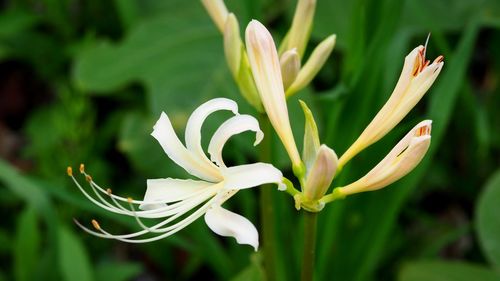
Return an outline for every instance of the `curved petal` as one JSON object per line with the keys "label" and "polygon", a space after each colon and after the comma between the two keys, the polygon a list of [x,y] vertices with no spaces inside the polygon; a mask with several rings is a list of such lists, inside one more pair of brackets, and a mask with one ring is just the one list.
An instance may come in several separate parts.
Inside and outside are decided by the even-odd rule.
{"label": "curved petal", "polygon": [[224,189],[243,189],[258,186],[263,184],[274,183],[278,184],[278,188],[281,190],[286,190],[286,185],[282,181],[283,177],[282,172],[273,166],[273,165],[265,163],[256,163],[250,164],[236,166],[222,169],[221,171],[224,178]]}
{"label": "curved petal", "polygon": [[218,235],[234,237],[239,244],[245,244],[250,245],[257,251],[259,245],[257,228],[247,219],[240,215],[227,210],[218,205],[214,205],[209,209],[208,209],[205,215],[205,221],[209,228]]}
{"label": "curved petal", "polygon": [[188,121],[186,126],[185,137],[185,142],[187,148],[197,160],[203,162],[207,165],[214,165],[207,157],[201,145],[201,131],[203,123],[208,116],[213,113],[220,110],[231,110],[234,114],[238,114],[238,105],[232,100],[225,98],[216,98],[206,102],[197,108],[191,115]]}
{"label": "curved petal", "polygon": [[239,134],[246,131],[252,131],[256,132],[256,139],[253,145],[257,145],[264,137],[263,133],[260,129],[258,122],[255,118],[249,115],[237,115],[232,117],[223,123],[217,130],[214,134],[211,140],[209,145],[208,150],[211,160],[215,162],[219,167],[226,167],[223,161],[222,157],[222,153],[223,147],[229,138],[234,135]]}
{"label": "curved petal", "polygon": [[[147,179],[147,187],[143,202],[139,207],[141,210],[149,210],[161,208],[166,206],[166,203],[174,202],[186,199],[199,193],[208,187],[215,185],[209,182],[186,179],[181,179],[166,178],[162,179]],[[154,203],[159,201],[162,203]]]}
{"label": "curved petal", "polygon": [[204,180],[216,182],[222,180],[219,171],[215,167],[208,165],[193,158],[190,152],[183,145],[177,136],[167,115],[163,112],[153,128],[153,132],[151,134],[160,144],[167,155],[170,159],[183,168],[189,173],[199,178]]}

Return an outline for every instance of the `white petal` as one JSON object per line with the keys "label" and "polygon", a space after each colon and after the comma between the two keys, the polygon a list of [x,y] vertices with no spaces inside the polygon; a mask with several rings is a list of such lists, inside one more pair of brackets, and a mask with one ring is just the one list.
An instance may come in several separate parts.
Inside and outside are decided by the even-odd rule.
{"label": "white petal", "polygon": [[167,115],[163,112],[153,128],[153,132],[151,134],[160,144],[169,158],[188,172],[193,175],[201,179],[209,181],[220,181],[221,179],[218,169],[203,162],[197,161],[183,145],[177,136]]}
{"label": "white petal", "polygon": [[257,145],[263,138],[263,133],[260,129],[258,122],[255,118],[249,115],[237,115],[232,117],[223,123],[217,130],[214,134],[210,142],[208,149],[210,156],[211,160],[215,162],[219,167],[225,167],[222,157],[222,153],[223,147],[229,138],[234,135],[239,134],[246,131],[252,131],[256,132],[256,139],[253,145]]}
{"label": "white petal", "polygon": [[[144,203],[139,206],[140,209],[145,210],[150,210],[165,207],[165,203],[174,202],[186,199],[199,193],[208,187],[214,185],[213,183],[202,181],[198,181],[187,179],[180,179],[166,178],[164,179],[148,179],[146,192],[144,198]],[[159,201],[163,203],[154,203]]]}
{"label": "white petal", "polygon": [[221,171],[224,178],[224,185],[225,189],[243,189],[258,186],[263,184],[274,183],[278,184],[278,189],[283,190],[287,188],[282,182],[283,176],[280,170],[279,170],[270,164],[264,163],[255,163],[253,164],[249,164],[236,166],[222,169]]}
{"label": "white petal", "polygon": [[188,121],[186,126],[185,137],[186,146],[187,148],[197,160],[203,162],[207,165],[214,165],[207,157],[201,145],[201,130],[203,123],[208,116],[213,113],[220,110],[231,110],[234,114],[238,114],[238,105],[233,101],[229,99],[225,98],[216,98],[206,102],[197,108],[191,115]]}
{"label": "white petal", "polygon": [[218,235],[234,237],[239,244],[247,244],[252,246],[257,251],[259,245],[257,228],[247,219],[240,215],[227,210],[218,205],[214,205],[205,213],[205,221],[209,228]]}

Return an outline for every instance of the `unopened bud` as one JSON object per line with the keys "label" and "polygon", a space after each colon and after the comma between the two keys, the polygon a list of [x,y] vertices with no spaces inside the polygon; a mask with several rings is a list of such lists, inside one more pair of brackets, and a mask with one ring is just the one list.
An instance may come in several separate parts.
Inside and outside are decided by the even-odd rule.
{"label": "unopened bud", "polygon": [[296,78],[300,69],[300,58],[295,48],[287,51],[281,56],[280,61],[284,89],[286,90],[293,82]]}
{"label": "unopened bud", "polygon": [[228,13],[228,11],[223,1],[224,0],[202,0],[202,3],[210,16],[216,25],[220,32],[224,32],[224,28],[226,20]]}
{"label": "unopened bud", "polygon": [[248,25],[246,31],[246,44],[249,61],[256,86],[266,113],[272,125],[283,144],[292,162],[293,167],[298,173],[303,165],[298,152],[293,135],[289,119],[280,65],[278,54],[272,37],[268,30],[258,21],[252,20]]}
{"label": "unopened bud", "polygon": [[310,170],[307,175],[304,190],[304,194],[307,199],[312,201],[321,199],[325,194],[330,186],[336,171],[337,167],[338,158],[334,151],[325,145],[321,145],[319,149],[315,160]]}
{"label": "unopened bud", "polygon": [[224,51],[227,63],[232,73],[235,78],[237,77],[239,72],[241,61],[242,48],[243,48],[239,29],[239,25],[236,18],[231,12],[227,17],[225,24],[223,36],[224,36]]}
{"label": "unopened bud", "polygon": [[280,47],[280,53],[283,53],[296,47],[300,59],[304,54],[305,50],[308,43],[313,22],[316,5],[316,0],[299,0],[297,4],[291,27],[286,36],[286,39]]}
{"label": "unopened bud", "polygon": [[286,94],[287,98],[291,96],[308,85],[321,69],[331,53],[335,45],[336,39],[336,35],[331,35],[321,42],[314,50],[307,61],[301,69],[292,85],[287,89]]}

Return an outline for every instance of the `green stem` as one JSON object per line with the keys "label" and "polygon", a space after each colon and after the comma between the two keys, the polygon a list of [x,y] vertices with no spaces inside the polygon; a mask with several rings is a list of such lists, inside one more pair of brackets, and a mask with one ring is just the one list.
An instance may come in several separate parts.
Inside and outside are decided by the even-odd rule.
{"label": "green stem", "polygon": [[[264,268],[267,280],[276,280],[276,267],[275,260],[276,255],[275,234],[275,225],[274,206],[272,198],[273,185],[265,185],[260,188],[260,207],[263,241]],[[260,126],[265,136],[260,145],[260,161],[267,163],[271,163],[272,147],[272,130],[270,122],[266,115],[262,114],[260,116]]]}
{"label": "green stem", "polygon": [[316,241],[317,219],[318,213],[305,211],[304,212],[304,248],[302,264],[302,268],[301,281],[312,281],[313,279],[315,259],[316,245]]}

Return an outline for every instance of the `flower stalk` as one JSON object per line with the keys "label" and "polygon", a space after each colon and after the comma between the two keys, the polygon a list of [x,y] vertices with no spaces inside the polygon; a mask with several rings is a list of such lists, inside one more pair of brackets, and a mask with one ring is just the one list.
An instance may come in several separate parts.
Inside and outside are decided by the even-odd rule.
{"label": "flower stalk", "polygon": [[303,211],[304,223],[304,246],[302,264],[301,281],[312,281],[314,276],[315,257],[316,249],[317,224],[318,212],[313,212]]}
{"label": "flower stalk", "polygon": [[[260,190],[260,212],[264,260],[263,259],[265,275],[268,280],[274,280],[276,277],[276,251],[275,222],[276,224],[274,206],[272,197],[273,187],[271,186],[263,186]],[[261,142],[259,159],[260,161],[271,162],[272,150],[272,140],[269,136]],[[266,135],[271,136],[272,128],[267,115],[261,114],[259,119],[260,119],[261,128]]]}

